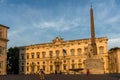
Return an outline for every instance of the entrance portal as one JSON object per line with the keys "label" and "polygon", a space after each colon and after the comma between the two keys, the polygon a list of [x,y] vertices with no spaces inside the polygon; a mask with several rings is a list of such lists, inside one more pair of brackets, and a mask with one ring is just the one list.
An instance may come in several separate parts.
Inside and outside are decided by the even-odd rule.
{"label": "entrance portal", "polygon": [[55,69],[56,73],[60,73],[60,65],[56,65],[56,67],[55,68],[57,69]]}
{"label": "entrance portal", "polygon": [[59,74],[61,70],[60,69],[61,63],[62,63],[59,58],[57,58],[54,64],[55,64],[55,71],[56,75],[58,72]]}

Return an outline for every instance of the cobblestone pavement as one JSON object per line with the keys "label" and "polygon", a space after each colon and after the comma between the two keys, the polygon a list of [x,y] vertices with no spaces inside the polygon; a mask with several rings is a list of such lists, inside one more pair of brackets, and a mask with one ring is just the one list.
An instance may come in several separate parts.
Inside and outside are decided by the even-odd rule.
{"label": "cobblestone pavement", "polygon": [[[76,75],[72,75],[60,74],[62,75],[58,74],[56,75],[52,74],[51,75],[47,75],[45,76],[46,80],[120,80],[120,74],[111,74],[97,75],[83,75],[85,74],[81,75],[74,74]],[[2,76],[1,74],[0,79],[1,80],[40,80],[39,75],[6,75]]]}

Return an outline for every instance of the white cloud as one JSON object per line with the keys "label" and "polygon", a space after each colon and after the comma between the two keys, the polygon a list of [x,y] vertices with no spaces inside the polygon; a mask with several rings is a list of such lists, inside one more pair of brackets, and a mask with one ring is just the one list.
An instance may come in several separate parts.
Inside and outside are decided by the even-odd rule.
{"label": "white cloud", "polygon": [[120,47],[120,38],[115,38],[113,39],[109,39],[108,41],[108,45],[109,49],[112,48],[116,47]]}
{"label": "white cloud", "polygon": [[119,23],[120,17],[120,15],[116,15],[110,18],[106,21],[108,24],[111,24],[116,23],[114,24],[118,23]]}
{"label": "white cloud", "polygon": [[37,23],[33,23],[33,26],[41,29],[51,29],[57,31],[67,31],[80,25],[79,22],[80,24],[80,20],[78,19],[69,20],[67,19],[61,19],[57,21],[51,21],[53,20],[49,21],[46,21]]}

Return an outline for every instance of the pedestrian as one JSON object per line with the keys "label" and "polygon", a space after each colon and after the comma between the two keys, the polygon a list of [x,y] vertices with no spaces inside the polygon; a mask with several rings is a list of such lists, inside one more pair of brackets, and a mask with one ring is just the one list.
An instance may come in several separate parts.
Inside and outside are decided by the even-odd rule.
{"label": "pedestrian", "polygon": [[59,74],[62,74],[61,70]]}
{"label": "pedestrian", "polygon": [[86,72],[87,75],[91,74],[90,73],[89,69],[87,69]]}
{"label": "pedestrian", "polygon": [[57,71],[55,69],[55,74],[57,74]]}
{"label": "pedestrian", "polygon": [[39,75],[40,73],[40,80],[45,80],[45,74],[43,70],[40,70]]}

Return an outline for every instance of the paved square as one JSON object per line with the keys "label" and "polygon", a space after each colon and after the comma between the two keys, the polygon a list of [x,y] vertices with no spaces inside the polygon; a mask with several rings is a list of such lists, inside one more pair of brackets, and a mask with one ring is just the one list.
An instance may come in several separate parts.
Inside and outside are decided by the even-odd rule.
{"label": "paved square", "polygon": [[[52,74],[50,75],[45,75],[46,80],[120,80],[120,74],[109,74],[95,75],[90,75],[92,74],[88,75],[82,74],[83,75],[77,74],[74,75],[70,74],[63,74],[59,75],[61,74],[55,74],[57,75],[53,74]],[[40,80],[39,75],[33,74],[31,75],[6,75],[2,76],[1,74],[0,79],[1,80]]]}

